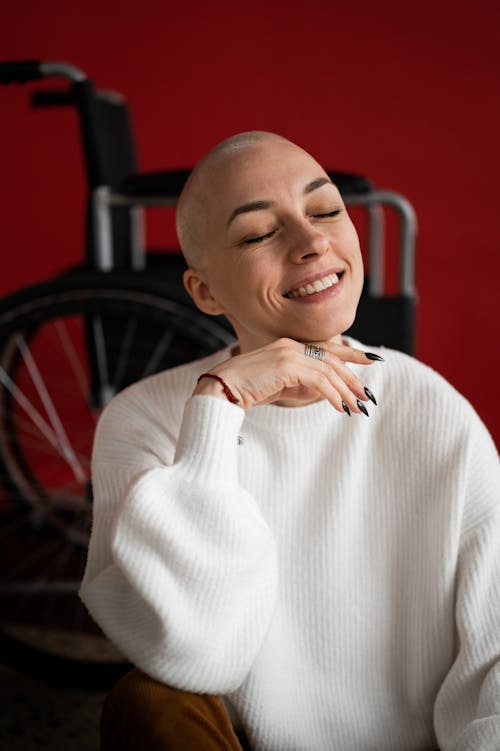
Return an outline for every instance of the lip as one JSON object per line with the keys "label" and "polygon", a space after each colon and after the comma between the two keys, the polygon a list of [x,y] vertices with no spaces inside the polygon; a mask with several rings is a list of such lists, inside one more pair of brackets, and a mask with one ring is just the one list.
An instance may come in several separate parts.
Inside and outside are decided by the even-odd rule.
{"label": "lip", "polygon": [[[327,276],[333,274],[342,274],[345,272],[345,268],[335,267],[330,269],[326,269],[304,278],[296,282],[283,293],[283,297],[287,295],[292,291],[301,287],[303,287]],[[314,294],[318,295],[329,290],[324,290],[320,292]],[[335,287],[342,282],[341,278],[339,282]],[[292,298],[296,300],[300,298]]]}

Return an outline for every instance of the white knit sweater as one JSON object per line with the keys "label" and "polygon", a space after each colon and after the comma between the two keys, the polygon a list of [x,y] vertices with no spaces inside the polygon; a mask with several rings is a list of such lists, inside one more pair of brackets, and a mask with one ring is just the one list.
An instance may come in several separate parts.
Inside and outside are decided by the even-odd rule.
{"label": "white knit sweater", "polygon": [[97,429],[93,462],[95,515],[87,568],[80,595],[96,621],[132,662],[160,681],[189,690],[222,694],[229,700],[256,751],[428,751],[438,746],[444,751],[500,751],[500,483],[498,457],[488,433],[469,404],[435,372],[405,355],[384,349],[385,363],[352,367],[376,395],[380,406],[370,408],[371,416],[338,414],[326,401],[294,409],[268,405],[245,411],[225,400],[207,396],[190,397],[198,375],[229,355],[227,351],[146,379],[118,395],[107,408]]}

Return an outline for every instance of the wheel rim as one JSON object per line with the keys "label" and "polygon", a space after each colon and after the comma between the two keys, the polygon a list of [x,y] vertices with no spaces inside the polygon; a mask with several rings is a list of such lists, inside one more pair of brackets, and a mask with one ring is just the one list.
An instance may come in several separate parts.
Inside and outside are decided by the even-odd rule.
{"label": "wheel rim", "polygon": [[10,497],[0,506],[3,522],[0,538],[0,628],[11,637],[46,653],[100,663],[124,660],[102,635],[76,597],[84,569],[92,515],[90,457],[93,435],[100,411],[115,393],[138,379],[181,362],[205,355],[230,342],[232,337],[219,326],[214,326],[186,307],[142,292],[108,289],[66,291],[24,304],[0,317],[0,472]]}

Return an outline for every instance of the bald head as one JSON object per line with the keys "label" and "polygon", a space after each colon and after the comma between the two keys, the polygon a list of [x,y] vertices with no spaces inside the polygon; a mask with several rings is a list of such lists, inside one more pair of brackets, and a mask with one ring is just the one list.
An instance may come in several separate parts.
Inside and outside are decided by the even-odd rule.
{"label": "bald head", "polygon": [[188,265],[194,268],[200,268],[203,260],[203,252],[210,229],[210,220],[212,207],[217,200],[218,187],[224,179],[224,173],[234,159],[266,142],[278,141],[292,144],[288,140],[276,134],[263,131],[248,131],[231,136],[218,144],[198,162],[189,177],[178,201],[176,213],[176,228],[181,249]]}
{"label": "bald head", "polygon": [[[198,308],[209,315],[224,315],[232,324],[243,352],[285,336],[301,341],[325,341],[347,329],[352,323],[363,280],[362,261],[358,238],[338,190],[322,166],[306,151],[283,137],[264,132],[250,132],[237,135],[216,146],[197,166],[187,182],[179,202],[177,216],[178,235],[189,266],[183,275],[184,286]],[[306,305],[306,298],[300,294],[290,297],[289,293],[332,273],[342,273],[342,286]]]}

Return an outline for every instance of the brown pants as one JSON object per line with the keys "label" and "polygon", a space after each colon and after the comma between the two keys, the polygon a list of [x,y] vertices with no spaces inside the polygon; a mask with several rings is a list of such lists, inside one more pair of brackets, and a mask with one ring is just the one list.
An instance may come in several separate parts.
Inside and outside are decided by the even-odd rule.
{"label": "brown pants", "polygon": [[185,692],[174,689],[151,679],[138,669],[134,669],[119,681],[111,691],[104,702],[101,719],[101,751],[138,751],[143,748],[152,751],[240,751],[248,748],[244,740],[240,741],[234,731],[222,701],[219,697]]}
{"label": "brown pants", "polygon": [[219,697],[179,691],[155,681],[137,669],[133,669],[117,683],[105,700],[101,718],[101,751],[189,751],[251,751],[246,739],[238,737],[234,731],[222,701]]}

